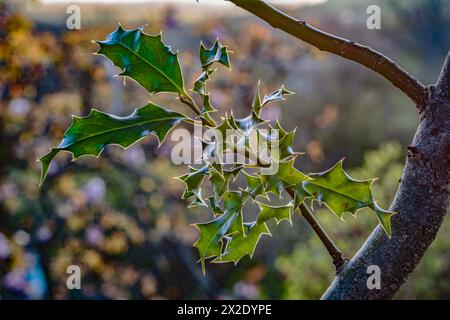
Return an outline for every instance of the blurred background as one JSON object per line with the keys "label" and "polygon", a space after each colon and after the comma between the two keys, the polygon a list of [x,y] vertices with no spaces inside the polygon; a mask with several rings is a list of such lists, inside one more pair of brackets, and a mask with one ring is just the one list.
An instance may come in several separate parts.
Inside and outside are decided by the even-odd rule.
{"label": "blurred background", "polygon": [[[69,154],[58,156],[43,187],[38,188],[40,165],[35,161],[59,141],[71,122],[71,115],[86,115],[92,107],[119,115],[126,115],[149,100],[148,94],[134,82],[113,76],[118,72],[106,58],[91,54],[98,49],[90,40],[103,40],[119,23],[130,29],[147,24],[146,33],[163,33],[164,41],[178,50],[187,85],[198,76],[200,69],[197,53],[200,40],[210,45],[217,37],[232,50],[232,71],[221,68],[210,85],[213,103],[222,112],[233,109],[237,115],[248,114],[257,81],[261,79],[263,92],[276,89],[283,83],[298,94],[267,110],[265,116],[272,120],[278,118],[287,129],[297,128],[296,149],[307,153],[296,164],[305,172],[322,171],[345,156],[345,168],[356,178],[379,177],[374,191],[384,207],[388,207],[395,193],[405,157],[405,148],[412,139],[418,119],[414,106],[404,95],[375,73],[358,65],[319,51],[276,30],[239,9],[220,0],[175,2],[169,1],[91,3],[87,0],[77,4],[81,10],[81,30],[68,30],[66,24],[68,3],[63,1],[0,1],[0,299],[195,299],[318,299],[335,274],[332,262],[319,240],[298,216],[293,216],[293,227],[287,223],[269,226],[274,237],[262,239],[252,260],[247,256],[235,267],[231,264],[207,265],[207,276],[203,277],[193,244],[197,237],[196,229],[189,224],[206,220],[210,213],[202,209],[187,209],[187,203],[179,199],[185,187],[172,177],[182,174],[187,168],[170,164],[170,138],[158,150],[156,140],[150,137],[126,151],[112,146],[97,159],[87,157],[71,164]],[[450,2],[443,0],[390,0],[365,2],[356,0],[280,1],[289,3],[283,8],[296,17],[306,18],[312,25],[375,48],[389,56],[425,83],[434,83],[450,44]],[[437,238],[416,270],[395,298],[450,299],[450,221],[447,217]],[[356,219],[348,215],[344,224],[327,210],[318,209],[317,217],[347,255],[352,256],[377,224],[375,215],[362,210]],[[68,290],[66,268],[73,264],[80,265],[82,272],[82,290]],[[381,7],[381,30],[369,30],[366,26],[367,6],[375,3]],[[175,110],[183,108],[169,95],[156,95],[151,100]]]}

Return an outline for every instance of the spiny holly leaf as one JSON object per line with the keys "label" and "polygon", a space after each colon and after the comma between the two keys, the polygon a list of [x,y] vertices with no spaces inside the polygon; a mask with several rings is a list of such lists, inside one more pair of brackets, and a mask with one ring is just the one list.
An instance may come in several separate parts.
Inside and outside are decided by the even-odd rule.
{"label": "spiny holly leaf", "polygon": [[357,210],[363,207],[368,206],[374,202],[370,188],[374,180],[372,179],[363,181],[352,179],[343,169],[342,165],[343,161],[341,159],[337,164],[327,171],[320,173],[310,175],[314,180],[305,181],[303,185],[306,191],[315,199],[326,204],[328,208],[341,219],[344,212],[349,212],[354,215]]}
{"label": "spiny holly leaf", "polygon": [[260,118],[256,113],[252,112],[252,114],[246,117],[241,119],[237,119],[231,114],[229,121],[230,125],[244,135],[247,136],[258,126],[266,122],[266,121]]}
{"label": "spiny holly leaf", "polygon": [[222,215],[223,213],[223,211],[218,204],[217,200],[216,202],[216,197],[212,196],[213,197],[208,198],[210,204],[210,208],[211,208],[215,216],[216,215]]}
{"label": "spiny holly leaf", "polygon": [[222,239],[227,235],[235,233],[244,233],[241,210],[242,206],[242,192],[228,191],[224,196],[224,213],[215,219],[209,222],[196,224],[193,226],[196,226],[200,232],[200,237],[194,245],[198,250],[202,259],[221,255],[222,243]]}
{"label": "spiny holly leaf", "polygon": [[201,186],[203,182],[204,178],[209,171],[208,164],[199,169],[190,167],[190,172],[176,178],[185,183],[186,187],[182,197],[182,199],[186,199],[195,196],[194,200],[190,203],[189,207],[202,206],[207,206],[203,199],[201,194],[202,190]]}
{"label": "spiny holly leaf", "polygon": [[200,60],[203,68],[208,69],[213,63],[217,62],[229,68],[231,67],[230,64],[228,52],[227,48],[223,46],[217,39],[212,47],[208,49],[201,42],[200,49]]}
{"label": "spiny holly leaf", "polygon": [[120,75],[130,77],[139,83],[151,93],[166,92],[177,93],[186,96],[184,86],[182,73],[178,59],[177,54],[172,52],[171,49],[162,42],[161,35],[151,36],[144,33],[141,28],[130,30],[124,30],[120,25],[117,29],[107,37],[105,41],[97,41],[101,48],[97,53],[105,56],[111,60],[116,66],[120,67],[123,71]]}
{"label": "spiny holly leaf", "polygon": [[285,88],[283,84],[281,87],[281,88],[275,91],[270,94],[265,96],[262,101],[262,106],[264,106],[270,102],[286,100],[285,95],[292,95],[296,93],[291,91],[290,91]]}
{"label": "spiny holly leaf", "polygon": [[262,235],[266,234],[271,236],[270,232],[265,223],[260,224],[254,223],[245,223],[244,227],[246,230],[246,234],[241,233],[233,236],[228,239],[226,247],[224,253],[213,261],[215,263],[219,263],[234,262],[235,266],[239,261],[240,259],[247,255],[251,257],[253,256],[256,246]]}
{"label": "spiny holly leaf", "polygon": [[390,221],[392,216],[397,213],[389,210],[385,210],[381,208],[380,208],[376,202],[375,202],[370,205],[370,209],[374,210],[381,225],[386,234],[390,239],[391,235],[391,225]]}
{"label": "spiny holly leaf", "polygon": [[292,202],[286,205],[280,206],[273,206],[259,202],[257,202],[258,206],[260,207],[260,211],[257,220],[257,224],[261,224],[273,218],[274,218],[277,224],[283,220],[288,220],[291,224],[291,215],[293,204]]}
{"label": "spiny holly leaf", "polygon": [[201,116],[202,116],[207,113],[214,112],[218,111],[211,105],[210,96],[209,94],[204,94],[206,95],[203,95],[202,107],[201,112]]}
{"label": "spiny holly leaf", "polygon": [[258,196],[263,196],[261,197],[269,198],[268,197],[264,190],[260,176],[256,176],[246,173],[244,170],[244,174],[246,179],[247,185],[245,189],[241,189],[244,194],[248,194],[250,196],[254,199]]}
{"label": "spiny holly leaf", "polygon": [[213,190],[213,194],[216,199],[219,200],[221,199],[223,195],[227,190],[228,189],[229,177],[227,178],[222,174],[221,174],[217,171],[215,170],[210,173],[209,179],[212,185]]}
{"label": "spiny holly leaf", "polygon": [[229,184],[230,180],[234,181],[237,177],[243,166],[238,166],[233,168],[229,169],[222,170],[222,172],[215,170],[210,170],[209,178],[213,188],[213,194],[217,202],[221,199],[223,195],[228,189]]}
{"label": "spiny holly leaf", "polygon": [[67,151],[72,153],[75,159],[84,155],[89,155],[98,156],[108,144],[116,144],[126,148],[148,135],[153,134],[157,136],[161,144],[167,134],[172,128],[183,120],[188,119],[185,115],[165,109],[152,103],[150,103],[145,106],[135,110],[130,116],[124,117],[118,117],[93,109],[89,115],[85,117],[73,117],[73,122],[69,129],[65,133],[61,142],[56,148],[52,148],[50,152],[39,160],[42,164],[41,184],[46,176],[52,159],[61,151]]}
{"label": "spiny holly leaf", "polygon": [[255,112],[259,117],[262,107],[262,105],[260,95],[260,81],[258,81],[257,86],[254,97],[252,102],[252,106],[253,112]]}
{"label": "spiny holly leaf", "polygon": [[292,211],[294,211],[304,202],[306,198],[311,197],[309,193],[304,189],[303,184],[304,183],[299,183],[299,184],[295,186],[290,188],[294,193],[294,206],[292,207]]}
{"label": "spiny holly leaf", "polygon": [[224,117],[221,117],[221,121],[220,125],[215,128],[222,136],[224,141],[228,130],[234,130],[235,128],[231,125],[230,121],[230,117],[228,115],[226,113]]}
{"label": "spiny holly leaf", "polygon": [[364,207],[368,207],[375,211],[382,227],[389,238],[391,234],[391,229],[390,220],[394,212],[380,208],[373,197],[370,187],[375,179],[366,180],[362,181],[353,179],[342,169],[342,161],[340,161],[334,167],[327,171],[319,174],[312,174],[313,180],[303,182],[304,189],[317,200],[325,203],[329,209],[342,219],[343,212],[348,212],[355,214],[357,210]]}
{"label": "spiny holly leaf", "polygon": [[215,69],[208,69],[204,71],[203,71],[201,75],[195,80],[194,85],[192,91],[193,91],[203,96],[207,94],[206,83],[209,79],[210,81],[210,77],[215,71]]}
{"label": "spiny holly leaf", "polygon": [[[289,132],[284,131],[281,127],[276,127],[279,131],[279,140],[277,141],[278,145],[278,148],[271,148],[272,152],[271,153],[272,158],[278,161],[283,161],[290,160],[295,157],[303,153],[293,151],[293,145],[296,129]],[[272,145],[272,141],[269,141],[269,145]]]}
{"label": "spiny holly leaf", "polygon": [[311,178],[297,170],[294,166],[295,158],[287,162],[280,162],[279,165],[278,173],[274,175],[261,175],[261,180],[264,188],[266,192],[270,192],[280,196],[282,191],[287,188],[293,186],[299,185],[305,181],[310,180]]}
{"label": "spiny holly leaf", "polygon": [[260,94],[259,85],[260,87],[260,82],[258,82],[257,88],[253,99],[252,106],[254,112],[259,116],[261,111],[265,105],[273,101],[279,101],[286,100],[285,96],[295,94],[294,92],[287,90],[284,86],[268,95],[265,95],[261,102]]}

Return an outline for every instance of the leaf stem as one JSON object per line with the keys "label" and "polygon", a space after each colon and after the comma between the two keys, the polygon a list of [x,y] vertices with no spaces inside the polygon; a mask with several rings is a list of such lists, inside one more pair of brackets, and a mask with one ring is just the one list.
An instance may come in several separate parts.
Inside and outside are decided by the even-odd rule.
{"label": "leaf stem", "polygon": [[[190,107],[196,114],[196,115],[200,115],[201,111],[191,96],[186,93],[182,94],[179,94],[179,97],[180,101]],[[212,127],[216,127],[217,125],[213,119],[207,114],[206,113],[206,117],[202,117],[202,122],[206,125]]]}
{"label": "leaf stem", "polygon": [[303,216],[310,225],[321,240],[332,258],[337,273],[348,259],[339,249],[323,228],[318,221],[314,216],[309,208],[303,203],[299,206]]}
{"label": "leaf stem", "polygon": [[[312,228],[324,245],[332,258],[337,274],[348,259],[344,255],[320,224],[318,220],[314,216],[310,208],[304,203],[302,203],[299,208],[301,210],[301,214]],[[286,189],[293,199],[295,194],[291,188]]]}

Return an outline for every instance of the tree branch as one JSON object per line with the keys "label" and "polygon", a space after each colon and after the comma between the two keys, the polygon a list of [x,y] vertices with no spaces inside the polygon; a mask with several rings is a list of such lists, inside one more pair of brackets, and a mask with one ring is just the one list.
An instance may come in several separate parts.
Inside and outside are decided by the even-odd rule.
{"label": "tree branch", "polygon": [[[450,101],[449,97],[450,79],[450,52],[439,78],[424,109],[418,129],[411,145],[408,149],[408,156],[399,187],[390,209],[398,213],[392,219],[392,238],[388,239],[380,226],[375,229],[365,243],[352,259],[345,265],[324,294],[322,299],[390,299],[413,271],[436,236],[450,205],[450,147]],[[371,290],[367,285],[368,275],[368,267],[373,265],[378,266],[381,273],[381,288]]]}
{"label": "tree branch", "polygon": [[[333,263],[335,266],[337,274],[348,260],[339,249],[334,242],[322,227],[316,219],[310,209],[303,203],[302,203],[299,208],[301,211],[302,215],[320,239],[326,248],[333,260]],[[292,198],[295,199],[295,191],[290,188],[286,190]]]}
{"label": "tree branch", "polygon": [[262,0],[227,0],[264,20],[274,27],[282,30],[293,36],[310,44],[322,51],[326,51],[340,56],[363,65],[379,74],[388,80],[408,96],[417,106],[420,111],[428,98],[428,91],[426,87],[415,78],[396,64],[395,62],[382,54],[366,46],[361,45],[354,42],[322,31],[307,24],[306,21],[296,19],[279,10]]}
{"label": "tree branch", "polygon": [[440,91],[440,95],[441,97],[446,99],[450,99],[450,50],[445,61],[439,77],[436,83],[435,88],[438,88]]}
{"label": "tree branch", "polygon": [[331,238],[328,235],[316,219],[309,208],[305,204],[301,204],[300,207],[303,216],[307,221],[322,241],[333,260],[333,264],[335,265],[336,272],[338,273],[344,265],[348,258],[344,256],[342,252],[338,248]]}

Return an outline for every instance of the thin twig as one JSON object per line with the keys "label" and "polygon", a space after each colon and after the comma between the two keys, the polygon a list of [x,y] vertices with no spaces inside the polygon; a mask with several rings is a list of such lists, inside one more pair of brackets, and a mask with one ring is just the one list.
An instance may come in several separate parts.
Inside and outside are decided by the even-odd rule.
{"label": "thin twig", "polygon": [[[344,256],[341,251],[319,223],[319,222],[314,216],[312,212],[305,203],[302,203],[299,208],[301,211],[302,215],[315,232],[322,242],[326,248],[333,260],[333,263],[335,266],[337,274],[347,260],[348,262],[348,258]],[[287,191],[294,200],[295,195],[294,191],[288,187]]]}
{"label": "thin twig", "polygon": [[397,65],[394,61],[382,54],[370,48],[351,41],[325,32],[311,26],[304,21],[296,19],[279,10],[262,0],[227,0],[257,16],[265,21],[275,28],[282,30],[293,36],[310,44],[322,51],[326,51],[340,56],[363,65],[371,69],[385,78],[407,95],[414,102],[420,110],[428,98],[428,90],[421,82]]}
{"label": "thin twig", "polygon": [[332,258],[337,272],[338,272],[344,264],[348,260],[338,248],[331,238],[328,235],[314,216],[309,208],[303,203],[299,206],[303,216],[314,230],[319,237],[322,241]]}
{"label": "thin twig", "polygon": [[[181,95],[180,93],[179,97],[180,101],[190,107],[196,114],[197,115],[201,116],[201,111],[191,96],[187,95]],[[212,127],[216,127],[217,125],[214,120],[209,115],[209,114],[204,115],[206,116],[201,117],[202,122],[206,125]]]}

